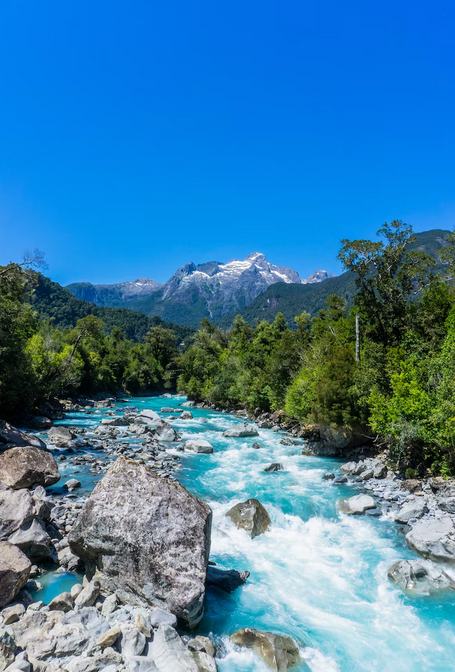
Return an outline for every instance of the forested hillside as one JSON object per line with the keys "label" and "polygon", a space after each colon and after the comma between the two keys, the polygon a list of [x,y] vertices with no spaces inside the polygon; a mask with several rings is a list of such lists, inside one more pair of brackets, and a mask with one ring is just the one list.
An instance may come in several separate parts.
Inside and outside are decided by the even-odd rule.
{"label": "forested hillside", "polygon": [[[253,324],[257,319],[262,320],[272,321],[278,313],[282,313],[287,321],[292,325],[294,316],[307,311],[312,317],[317,314],[319,310],[324,308],[326,299],[332,294],[336,294],[344,299],[348,307],[352,305],[356,293],[355,278],[351,271],[347,271],[339,276],[327,279],[317,284],[302,285],[279,283],[272,285],[249,305],[237,313],[233,313],[217,321],[217,326],[227,329],[232,325],[236,314],[240,314],[248,323]],[[433,273],[443,272],[444,268],[439,258],[439,252],[447,243],[448,230],[434,229],[426,232],[415,234],[415,240],[410,243],[408,247],[409,251],[417,250],[425,252],[435,259],[436,263]]]}
{"label": "forested hillside", "polygon": [[115,326],[120,328],[127,339],[139,342],[144,341],[146,334],[153,328],[159,326],[172,330],[179,342],[187,344],[195,331],[192,327],[165,322],[158,316],[151,318],[140,312],[122,308],[99,307],[94,304],[77,298],[69,291],[42,274],[30,272],[30,286],[29,301],[32,307],[42,316],[52,319],[54,326],[63,329],[74,327],[78,319],[91,315],[98,317],[104,322],[106,330],[109,334]]}
{"label": "forested hillside", "polygon": [[[273,322],[262,320],[253,327],[240,315],[235,318],[233,328],[227,332],[205,321],[192,346],[179,359],[177,368],[182,371],[178,381],[179,389],[194,399],[208,401],[228,408],[239,407],[264,411],[285,409],[290,418],[343,432],[343,436],[373,437],[378,446],[388,447],[390,460],[409,477],[430,470],[434,473],[455,473],[455,292],[449,279],[455,277],[455,234],[442,239],[443,232],[430,232],[413,240],[411,228],[398,220],[383,226],[378,233],[382,241],[344,240],[338,255],[348,273],[313,288],[278,285],[269,289],[273,296],[288,299],[293,296],[313,296],[324,287],[316,318],[303,311],[294,319],[293,314],[304,305],[318,305],[291,301],[272,307],[275,315]],[[356,356],[356,315],[360,326],[359,357]],[[286,305],[289,322],[279,309],[280,305]],[[436,263],[434,258],[439,250],[442,258]],[[346,300],[347,286],[351,299]]]}

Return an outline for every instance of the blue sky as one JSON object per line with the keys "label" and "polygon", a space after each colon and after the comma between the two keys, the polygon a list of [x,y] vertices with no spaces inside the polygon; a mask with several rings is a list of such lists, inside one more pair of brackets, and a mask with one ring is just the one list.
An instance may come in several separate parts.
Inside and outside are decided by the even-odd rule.
{"label": "blue sky", "polygon": [[304,277],[319,267],[339,273],[336,257],[340,238],[372,237],[384,221],[401,217],[418,231],[455,225],[455,3],[422,1],[258,0],[155,1],[81,0],[75,2],[4,0],[0,5],[0,264],[19,259],[25,249],[37,247],[46,251],[50,276],[63,284],[75,281],[114,282],[146,275],[164,282],[182,263],[242,258],[252,251],[263,251],[272,262],[293,267]]}

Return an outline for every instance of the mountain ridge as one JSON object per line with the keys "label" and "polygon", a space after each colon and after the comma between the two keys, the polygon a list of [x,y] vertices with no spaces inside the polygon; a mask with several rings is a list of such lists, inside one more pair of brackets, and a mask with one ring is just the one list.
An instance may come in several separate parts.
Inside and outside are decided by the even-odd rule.
{"label": "mountain ridge", "polygon": [[253,252],[243,260],[234,259],[228,262],[211,261],[200,264],[189,262],[181,267],[162,285],[148,278],[140,278],[134,281],[108,285],[94,285],[87,282],[70,284],[66,288],[77,298],[92,302],[99,306],[122,307],[142,312],[150,316],[158,315],[167,320],[197,326],[203,316],[215,320],[248,305],[271,285],[281,282],[300,285],[317,283],[331,276],[327,271],[321,270],[316,271],[307,278],[302,279],[294,269],[269,263],[263,253]]}

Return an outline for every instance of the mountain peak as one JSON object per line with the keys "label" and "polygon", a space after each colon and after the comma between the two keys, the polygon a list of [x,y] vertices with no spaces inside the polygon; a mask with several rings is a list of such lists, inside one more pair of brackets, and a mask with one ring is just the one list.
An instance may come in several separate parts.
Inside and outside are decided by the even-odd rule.
{"label": "mountain peak", "polygon": [[256,252],[254,252],[250,254],[245,258],[245,262],[250,260],[254,262],[257,261],[266,261],[266,256],[262,253]]}

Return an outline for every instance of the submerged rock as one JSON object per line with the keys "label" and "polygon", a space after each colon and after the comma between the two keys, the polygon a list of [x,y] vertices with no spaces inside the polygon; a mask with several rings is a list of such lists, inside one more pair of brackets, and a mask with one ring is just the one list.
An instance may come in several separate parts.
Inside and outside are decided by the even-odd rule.
{"label": "submerged rock", "polygon": [[0,542],[0,608],[9,603],[19,592],[27,582],[29,578],[31,568],[31,564],[29,560],[19,548],[7,542]]}
{"label": "submerged rock", "polygon": [[245,422],[223,432],[223,436],[228,437],[236,437],[234,438],[243,437],[251,437],[259,435],[258,431],[255,425],[249,424]]}
{"label": "submerged rock", "polygon": [[281,471],[284,469],[282,464],[280,463],[272,463],[263,470],[266,472],[276,472]]}
{"label": "submerged rock", "polygon": [[201,439],[192,439],[185,442],[184,447],[185,450],[190,450],[199,453],[207,453],[205,454],[213,453],[213,447],[208,441]]}
{"label": "submerged rock", "polygon": [[57,463],[51,453],[46,450],[42,450],[32,446],[23,446],[9,449],[0,455],[0,480],[6,485],[14,489],[28,488],[37,484],[47,487],[54,484],[59,481],[60,475]]}
{"label": "submerged rock", "polygon": [[253,538],[265,532],[268,528],[271,522],[269,515],[263,505],[256,499],[250,499],[245,502],[239,503],[230,509],[225,515],[230,518],[237,527],[245,530]]}
{"label": "submerged rock", "polygon": [[209,565],[207,571],[207,585],[211,585],[229,593],[234,592],[236,589],[245,584],[250,574],[248,571],[240,572],[236,570],[223,570],[213,566]]}
{"label": "submerged rock", "polygon": [[403,560],[396,563],[388,569],[388,576],[403,589],[416,594],[427,595],[451,589],[455,591],[455,578],[438,565],[428,560],[416,559],[418,560]]}
{"label": "submerged rock", "polygon": [[360,494],[362,495],[357,495],[350,498],[340,499],[337,504],[339,511],[347,514],[354,515],[359,515],[364,513],[369,509],[375,509],[375,504],[374,500],[371,496]]}
{"label": "submerged rock", "polygon": [[230,638],[233,643],[239,647],[252,649],[256,654],[260,656],[268,667],[276,672],[289,670],[296,666],[302,662],[297,644],[290,637],[279,635],[269,632],[264,632],[249,628],[244,628],[232,634]]}
{"label": "submerged rock", "polygon": [[207,566],[210,547],[211,521],[211,508],[189,493],[179,484],[161,478],[148,467],[121,457],[114,464],[93,491],[70,533],[69,542],[72,551],[84,561],[89,575],[96,575],[104,591],[117,593],[121,600],[130,604],[163,606],[192,627],[202,619]]}
{"label": "submerged rock", "polygon": [[406,536],[406,541],[410,547],[424,557],[436,561],[440,561],[455,564],[455,529],[453,521],[449,517],[433,520],[426,520],[416,523]]}

